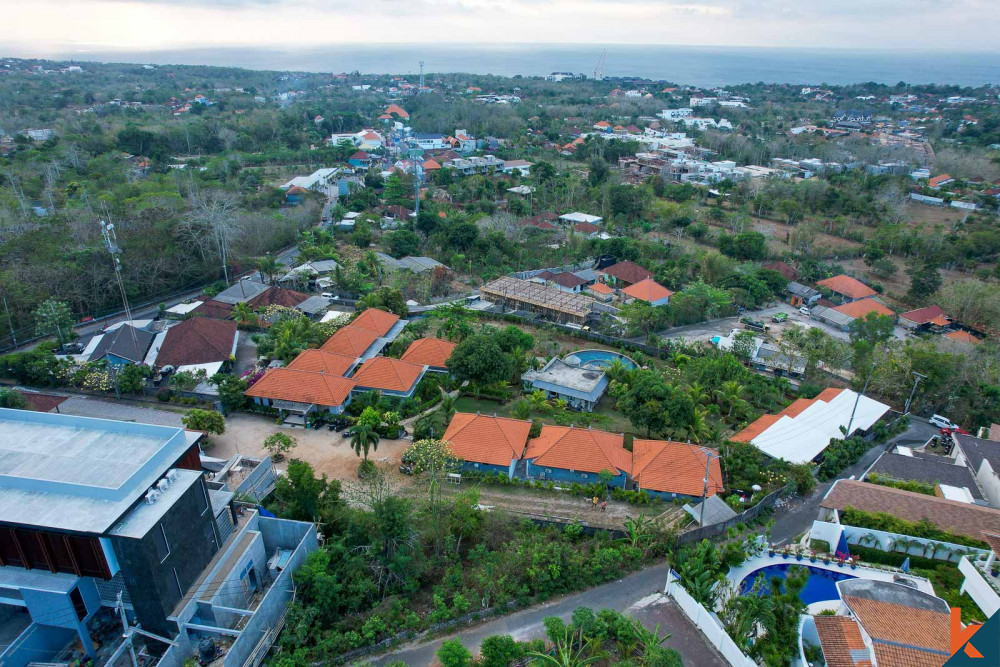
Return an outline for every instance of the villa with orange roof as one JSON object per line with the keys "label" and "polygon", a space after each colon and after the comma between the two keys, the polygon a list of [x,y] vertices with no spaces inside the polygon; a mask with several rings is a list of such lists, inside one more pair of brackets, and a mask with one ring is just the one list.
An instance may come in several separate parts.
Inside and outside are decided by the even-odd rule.
{"label": "villa with orange roof", "polygon": [[836,303],[847,303],[858,300],[873,297],[877,294],[874,290],[860,281],[845,274],[840,275],[818,281],[816,285],[829,289],[833,296],[832,300]]}
{"label": "villa with orange roof", "polygon": [[848,389],[828,388],[812,399],[800,398],[777,414],[765,414],[732,437],[731,441],[751,443],[771,458],[783,459],[791,463],[803,463],[815,460],[821,456],[833,438],[842,439],[844,435],[842,429],[850,428],[851,434],[865,436],[890,410],[889,406]]}
{"label": "villa with orange roof", "polygon": [[624,448],[624,436],[595,429],[545,425],[537,438],[529,440],[525,456],[527,477],[573,483],[589,484],[597,482],[601,473],[606,470],[612,474],[611,486],[626,488],[627,480],[632,470],[632,454]]}
{"label": "villa with orange roof", "polygon": [[625,297],[627,302],[637,300],[643,301],[655,306],[667,305],[673,292],[652,280],[648,278],[623,288],[621,291]]}
{"label": "villa with orange roof", "polygon": [[451,450],[463,463],[463,469],[486,473],[502,473],[513,478],[516,465],[524,454],[528,440],[531,426],[530,421],[467,413],[455,413],[442,438],[449,443]]}
{"label": "villa with orange roof", "polygon": [[413,396],[417,386],[427,370],[426,366],[411,363],[387,357],[374,357],[363,364],[355,373],[352,379],[355,384],[355,392],[380,391],[383,395],[400,398],[409,398]]}
{"label": "villa with orange roof", "polygon": [[337,331],[320,349],[324,351],[354,358],[360,358],[364,361],[373,358],[399,335],[408,322],[396,315],[376,308],[369,308],[356,316],[351,323]]}
{"label": "villa with orange roof", "polygon": [[329,373],[290,366],[290,367],[270,369],[244,393],[257,404],[277,409],[286,422],[296,425],[304,425],[306,416],[316,411],[337,414],[342,413],[349,403],[355,384],[353,380]]}
{"label": "villa with orange roof", "polygon": [[646,491],[649,495],[669,500],[702,498],[705,492],[706,462],[708,465],[708,497],[723,492],[723,480],[719,458],[709,458],[700,446],[679,442],[634,439],[633,444],[633,460],[631,476],[637,489]]}
{"label": "villa with orange roof", "polygon": [[427,366],[427,371],[438,372],[447,372],[447,362],[457,344],[446,340],[435,338],[420,338],[412,342],[400,359],[405,362]]}

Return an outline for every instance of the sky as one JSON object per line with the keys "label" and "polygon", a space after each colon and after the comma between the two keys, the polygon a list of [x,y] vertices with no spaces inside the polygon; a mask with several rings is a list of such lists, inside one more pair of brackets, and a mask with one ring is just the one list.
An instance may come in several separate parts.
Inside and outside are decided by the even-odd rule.
{"label": "sky", "polygon": [[56,50],[148,51],[198,47],[255,47],[288,49],[350,44],[407,43],[531,43],[700,45],[968,51],[997,51],[1000,47],[1000,15],[993,0],[659,0],[297,0],[0,0],[0,13],[6,28],[0,38],[0,55],[41,55]]}

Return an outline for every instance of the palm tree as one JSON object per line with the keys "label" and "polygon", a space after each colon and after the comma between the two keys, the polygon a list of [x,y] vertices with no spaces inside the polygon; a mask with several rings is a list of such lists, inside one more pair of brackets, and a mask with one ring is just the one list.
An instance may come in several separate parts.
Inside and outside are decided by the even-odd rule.
{"label": "palm tree", "polygon": [[543,390],[539,389],[532,392],[529,396],[529,400],[532,408],[536,411],[545,411],[547,404],[547,393]]}
{"label": "palm tree", "polygon": [[275,276],[281,270],[281,266],[276,258],[269,254],[256,260],[256,265],[263,281],[265,279],[268,284],[272,284]]}
{"label": "palm tree", "polygon": [[745,386],[734,380],[723,382],[719,389],[715,391],[716,400],[719,404],[728,406],[727,419],[732,417],[734,410],[738,409],[742,412],[749,407],[749,403],[743,398],[746,390]]}
{"label": "palm tree", "polygon": [[368,424],[360,424],[354,428],[351,439],[351,445],[358,457],[363,456],[364,461],[368,460],[369,451],[376,451],[380,440],[379,434]]}
{"label": "palm tree", "polygon": [[706,389],[698,382],[693,382],[688,388],[688,394],[692,401],[697,405],[703,405],[708,403],[710,397]]}
{"label": "palm tree", "polygon": [[696,407],[692,416],[691,422],[685,427],[673,429],[675,436],[680,437],[685,437],[697,443],[709,439],[712,433],[712,428],[707,419],[707,410],[704,408]]}
{"label": "palm tree", "polygon": [[511,416],[517,419],[526,420],[529,418],[531,410],[531,405],[529,401],[523,398],[513,404],[511,412]]}
{"label": "palm tree", "polygon": [[252,307],[245,302],[235,304],[232,311],[233,319],[239,324],[247,324],[253,322],[257,322],[258,318]]}
{"label": "palm tree", "polygon": [[441,410],[446,424],[450,422],[457,410],[456,405],[456,399],[450,395],[446,394],[442,397]]}
{"label": "palm tree", "polygon": [[[606,657],[601,653],[596,651],[593,639],[583,637],[581,629],[577,640],[568,631],[562,639],[555,642],[553,649],[555,654],[532,652],[528,654],[537,662],[544,665],[551,665],[557,667],[581,667],[598,661]],[[588,657],[583,657],[589,653],[594,653]]]}

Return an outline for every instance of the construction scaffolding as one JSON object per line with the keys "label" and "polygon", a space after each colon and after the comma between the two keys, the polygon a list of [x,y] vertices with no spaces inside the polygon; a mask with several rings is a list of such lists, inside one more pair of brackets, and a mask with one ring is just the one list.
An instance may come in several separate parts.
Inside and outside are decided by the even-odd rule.
{"label": "construction scaffolding", "polygon": [[581,294],[567,291],[533,282],[510,277],[503,277],[490,282],[479,289],[483,298],[497,304],[506,309],[525,310],[536,313],[546,318],[560,322],[584,323],[594,309],[595,299]]}

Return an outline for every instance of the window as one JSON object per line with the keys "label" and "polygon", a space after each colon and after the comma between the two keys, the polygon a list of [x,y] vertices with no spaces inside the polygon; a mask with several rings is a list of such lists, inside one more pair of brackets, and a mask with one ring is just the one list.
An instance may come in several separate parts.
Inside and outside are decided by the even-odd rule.
{"label": "window", "polygon": [[545,471],[547,473],[552,473],[552,470],[548,468],[546,468]]}
{"label": "window", "polygon": [[581,478],[586,479],[588,478],[588,474],[586,473],[581,473]]}
{"label": "window", "polygon": [[70,600],[73,605],[75,613],[76,613],[78,620],[83,621],[86,617],[88,612],[87,607],[80,592],[78,587],[70,591]]}
{"label": "window", "polygon": [[157,557],[162,564],[170,554],[170,550],[169,546],[163,525],[159,524],[157,529],[152,532],[152,537],[156,551]]}
{"label": "window", "polygon": [[475,462],[474,467],[478,469],[480,466],[477,462],[476,464]]}
{"label": "window", "polygon": [[176,568],[172,568],[173,573],[179,596],[183,598],[184,596],[184,592],[180,582],[178,574]]}
{"label": "window", "polygon": [[199,485],[201,490],[196,494],[199,503],[200,515],[204,515],[208,510],[210,506],[205,485],[203,483]]}

